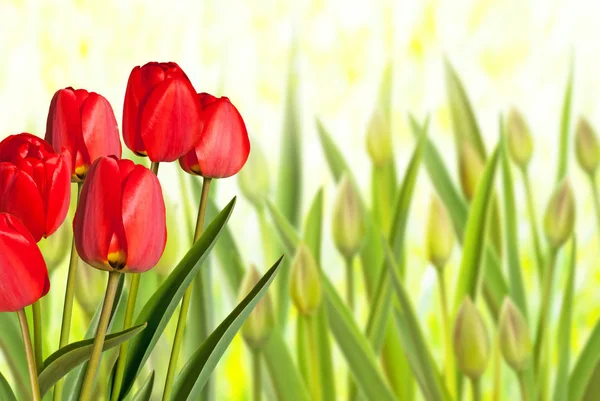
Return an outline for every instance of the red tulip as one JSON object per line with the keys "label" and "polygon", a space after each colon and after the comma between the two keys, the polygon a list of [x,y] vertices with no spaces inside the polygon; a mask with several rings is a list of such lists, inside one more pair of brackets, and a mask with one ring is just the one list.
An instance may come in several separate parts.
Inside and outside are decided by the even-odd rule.
{"label": "red tulip", "polygon": [[102,156],[93,163],[83,186],[73,223],[76,246],[80,257],[89,264],[101,270],[140,273],[148,270],[155,266],[164,251],[166,240],[166,220],[165,207],[160,184],[155,174],[142,165],[136,165],[131,161]]}
{"label": "red tulip", "polygon": [[236,174],[244,166],[250,151],[250,144],[246,127],[241,115],[227,97],[218,98],[206,93],[200,93],[198,97],[202,107],[201,115],[202,127],[196,132],[198,141],[193,149],[179,159],[180,165],[186,172],[210,178],[224,178]]}
{"label": "red tulip", "polygon": [[29,230],[36,241],[48,236],[55,232],[65,219],[70,201],[70,179],[71,175],[70,156],[67,150],[60,155],[44,140],[28,133],[9,136],[0,143],[0,212],[8,212],[19,218]]}
{"label": "red tulip", "polygon": [[139,155],[146,155],[154,162],[167,162],[174,161],[187,152],[195,145],[197,138],[192,134],[198,131],[200,125],[199,112],[199,106],[194,88],[183,70],[175,63],[162,63],[152,62],[140,67],[135,67],[132,71],[129,78],[124,102],[123,119],[123,135],[125,143],[129,149]]}
{"label": "red tulip", "polygon": [[102,95],[82,89],[75,90],[69,87],[56,92],[51,102],[47,122],[45,139],[59,152],[65,147],[72,155],[73,177],[76,181],[84,178],[91,164],[100,156],[114,155],[120,158],[122,152],[117,123],[110,103]]}
{"label": "red tulip", "polygon": [[16,217],[7,213],[0,213],[0,312],[14,312],[34,303],[47,294],[50,288],[48,273],[45,262],[35,240],[24,224]]}

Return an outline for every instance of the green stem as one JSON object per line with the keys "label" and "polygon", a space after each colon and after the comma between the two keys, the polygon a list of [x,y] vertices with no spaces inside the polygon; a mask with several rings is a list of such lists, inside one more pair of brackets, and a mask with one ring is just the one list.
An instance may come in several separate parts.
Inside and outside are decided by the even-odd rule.
{"label": "green stem", "polygon": [[[120,347],[119,353],[112,391],[111,401],[118,401],[120,393],[127,358],[128,348],[128,342],[124,342]],[[131,274],[131,280],[129,290],[128,299],[124,321],[123,330],[126,330],[132,326],[133,318],[140,280],[141,274]]]}
{"label": "green stem", "polygon": [[[174,340],[171,353],[163,395],[163,401],[168,401],[171,397],[172,387],[177,367],[178,358],[183,340],[186,321],[191,299],[191,293],[192,287],[190,286],[186,291],[183,298],[179,316]],[[205,214],[208,201],[208,196],[211,182],[211,178],[204,177],[201,196],[194,238],[194,244],[200,237],[203,230]],[[204,315],[199,318],[204,318]]]}
{"label": "green stem", "polygon": [[538,325],[534,350],[535,372],[539,372],[540,367],[543,354],[542,351],[547,329],[550,308],[552,296],[552,286],[555,267],[554,269],[558,249],[552,247],[549,252],[548,265],[545,271],[542,297],[541,301],[540,314]]}
{"label": "green stem", "polygon": [[159,164],[159,162],[151,162],[150,170],[157,176],[158,176]]}
{"label": "green stem", "polygon": [[517,374],[521,396],[522,401],[529,401],[528,392],[524,373],[522,372]]}
{"label": "green stem", "polygon": [[316,316],[307,316],[305,319],[306,324],[305,325],[307,332],[308,349],[309,355],[309,372],[311,379],[310,387],[313,401],[321,401],[321,387],[319,367],[318,345],[317,336],[317,320]]}
{"label": "green stem", "polygon": [[36,365],[38,373],[43,369],[43,347],[42,328],[42,324],[41,307],[40,300],[37,300],[32,306],[33,327],[34,337],[34,350],[36,362]]}
{"label": "green stem", "polygon": [[600,199],[595,181],[595,174],[590,174],[589,176],[593,198],[597,221],[599,233],[600,233]]}
{"label": "green stem", "polygon": [[354,306],[355,302],[354,291],[354,276],[353,261],[353,257],[350,256],[345,258],[346,270],[346,298],[349,309],[353,312],[355,308]]}
{"label": "green stem", "polygon": [[24,309],[17,312],[19,320],[25,350],[26,354],[30,379],[32,398],[33,401],[41,401],[38,379],[38,375],[34,353],[31,341],[30,333],[26,315]]}
{"label": "green stem", "polygon": [[479,378],[471,378],[472,398],[473,401],[481,401],[482,399],[481,389],[480,380]]}
{"label": "green stem", "polygon": [[544,268],[545,268],[543,252],[537,224],[536,212],[529,177],[526,169],[522,169],[523,178],[526,194],[526,198],[531,230],[531,234],[533,238],[534,246],[534,250],[540,283],[542,282],[544,275]]}
{"label": "green stem", "polygon": [[437,269],[438,277],[438,285],[440,292],[440,297],[442,321],[444,331],[445,353],[445,358],[444,362],[446,382],[451,396],[455,395],[456,374],[454,370],[452,334],[451,322],[450,321],[448,309],[448,302],[445,278],[443,269]]}
{"label": "green stem", "polygon": [[262,376],[261,357],[261,353],[260,349],[254,349],[250,352],[252,352],[252,363],[253,367],[252,371],[253,379],[253,396],[252,401],[261,401],[262,385]]}
{"label": "green stem", "polygon": [[79,401],[88,401],[91,399],[93,387],[97,370],[100,363],[106,334],[108,327],[118,284],[120,273],[116,271],[110,271],[109,274],[106,292],[93,346],[91,356],[88,363],[80,393]]}

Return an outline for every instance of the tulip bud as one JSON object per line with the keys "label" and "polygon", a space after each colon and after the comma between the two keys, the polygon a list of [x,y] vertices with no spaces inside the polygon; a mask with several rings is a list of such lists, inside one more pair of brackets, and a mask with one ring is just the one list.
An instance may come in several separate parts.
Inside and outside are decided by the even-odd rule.
{"label": "tulip bud", "polygon": [[426,250],[429,262],[437,269],[441,270],[446,264],[452,253],[455,239],[451,219],[445,207],[437,197],[432,197],[430,205],[426,239]]}
{"label": "tulip bud", "polygon": [[459,369],[466,375],[472,379],[477,379],[483,374],[489,362],[491,351],[491,347],[484,321],[476,307],[468,297],[466,297],[459,310],[456,321],[453,334],[454,351]]}
{"label": "tulip bud", "polygon": [[123,138],[127,147],[135,153],[141,156],[148,156],[152,162],[170,162],[176,160],[192,149],[198,138],[194,133],[201,131],[200,107],[195,90],[184,71],[174,62],[165,63],[151,62],[141,67],[137,66],[133,69],[128,80],[123,109]]}
{"label": "tulip bud", "polygon": [[345,258],[350,259],[359,251],[364,240],[366,229],[364,216],[358,193],[353,185],[347,177],[343,177],[339,187],[338,194],[335,204],[332,225],[334,242],[338,250]]}
{"label": "tulip bud", "polygon": [[246,164],[239,173],[238,178],[238,183],[243,194],[256,208],[261,208],[268,195],[270,187],[268,163],[266,157],[261,148],[255,142]]}
{"label": "tulip bud", "polygon": [[196,140],[196,145],[188,152],[179,159],[180,166],[188,173],[210,178],[225,178],[236,174],[245,164],[250,151],[250,144],[246,127],[240,114],[227,97],[218,98],[206,93],[199,93],[198,97],[201,108],[201,124],[200,129],[191,132]]}
{"label": "tulip bud", "polygon": [[367,150],[372,162],[377,166],[382,166],[392,159],[393,153],[393,146],[389,123],[381,111],[375,110],[368,124],[366,142]]}
{"label": "tulip bud", "polygon": [[47,294],[50,288],[48,273],[44,259],[34,239],[26,226],[16,217],[7,213],[0,213],[0,281],[1,285],[0,298],[0,312],[14,312],[34,303]]}
{"label": "tulip bud", "polygon": [[600,146],[596,135],[592,127],[586,119],[582,117],[579,121],[576,132],[575,139],[575,150],[577,159],[582,169],[589,175],[594,175],[600,159]]}
{"label": "tulip bud", "polygon": [[300,244],[297,250],[291,267],[290,288],[291,297],[294,304],[301,315],[310,316],[319,308],[322,299],[320,278],[317,264],[309,248],[304,244]]}
{"label": "tulip bud", "polygon": [[[244,339],[250,348],[260,349],[266,342],[275,324],[273,304],[269,293],[267,292],[257,304],[244,323],[241,330]],[[260,281],[261,277],[255,266],[251,266],[246,275],[240,289],[240,300],[244,299],[256,285]]]}
{"label": "tulip bud", "polygon": [[511,109],[508,114],[507,127],[507,142],[509,153],[514,163],[518,165],[521,169],[525,169],[529,163],[531,159],[533,151],[533,140],[528,126],[521,114],[515,109]]}
{"label": "tulip bud", "polygon": [[553,193],[547,206],[544,218],[544,227],[546,236],[552,247],[559,248],[564,244],[571,235],[573,231],[576,213],[574,196],[568,180],[566,178]]}
{"label": "tulip bud", "polygon": [[532,352],[531,342],[529,337],[527,324],[523,316],[510,299],[506,297],[500,312],[499,329],[499,338],[501,351],[504,358],[511,368],[517,372],[523,371],[527,366],[530,360]]}
{"label": "tulip bud", "polygon": [[484,170],[484,160],[472,144],[464,140],[459,150],[459,173],[461,186],[464,194],[469,201],[474,197],[479,180]]}

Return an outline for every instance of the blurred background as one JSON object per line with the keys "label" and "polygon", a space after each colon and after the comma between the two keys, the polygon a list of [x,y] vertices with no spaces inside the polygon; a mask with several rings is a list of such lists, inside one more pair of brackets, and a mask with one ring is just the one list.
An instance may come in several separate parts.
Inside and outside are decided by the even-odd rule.
{"label": "blurred background", "polygon": [[[264,148],[271,173],[271,190],[275,188],[281,142],[288,70],[296,79],[303,153],[303,212],[318,189],[324,187],[327,217],[334,201],[335,186],[324,159],[316,131],[315,118],[321,119],[351,164],[363,192],[369,195],[370,163],[365,145],[366,127],[376,103],[383,70],[392,62],[392,123],[397,165],[400,177],[415,143],[408,124],[409,111],[420,119],[431,114],[430,134],[456,177],[456,158],[444,79],[444,59],[448,59],[460,74],[476,113],[489,150],[498,138],[498,115],[515,106],[525,115],[535,140],[534,157],[530,167],[538,213],[542,212],[553,187],[561,110],[570,64],[574,65],[573,127],[581,114],[600,127],[600,92],[598,24],[599,6],[596,1],[542,0],[426,0],[420,1],[360,0],[217,0],[185,1],[57,0],[52,2],[0,0],[0,136],[27,131],[43,136],[50,98],[57,89],[69,86],[99,92],[109,99],[120,123],[126,82],[132,67],[151,61],[176,61],[185,70],[197,90],[228,96],[241,112],[248,127],[253,145]],[[579,271],[572,348],[579,351],[598,315],[600,270],[595,269],[598,256],[597,236],[588,181],[571,157],[569,173],[578,201]],[[408,228],[408,287],[432,344],[441,344],[434,271],[427,264],[423,248],[427,206],[433,189],[423,169],[418,182]],[[249,400],[249,364],[242,340],[237,337],[215,372],[218,400]],[[172,264],[188,249],[187,232],[176,222],[183,214],[176,164],[161,166],[160,177],[168,200]],[[264,272],[258,225],[254,211],[246,200],[240,199],[230,223],[246,263],[257,263]],[[72,338],[81,338],[87,325],[85,308],[95,308],[101,297],[105,281],[88,268],[83,277]],[[515,176],[522,260],[529,292],[539,291],[532,275],[533,258],[520,177]],[[324,238],[323,268],[335,283],[342,280],[344,263],[332,245],[328,218]],[[49,304],[58,311],[62,305],[67,263],[57,253]],[[219,322],[234,305],[215,268],[214,293],[215,321]],[[217,201],[222,206],[239,191],[236,178],[219,181]],[[48,344],[58,344],[60,316],[54,316]],[[173,326],[156,351],[168,353]],[[169,271],[169,259],[146,284],[152,291],[152,280]],[[457,249],[448,271],[457,271],[459,256]],[[62,240],[68,244],[69,228],[66,223]],[[346,370],[337,354],[339,372]],[[46,246],[46,253],[62,247]],[[0,370],[7,365],[0,356]],[[364,319],[367,310],[358,310]]]}

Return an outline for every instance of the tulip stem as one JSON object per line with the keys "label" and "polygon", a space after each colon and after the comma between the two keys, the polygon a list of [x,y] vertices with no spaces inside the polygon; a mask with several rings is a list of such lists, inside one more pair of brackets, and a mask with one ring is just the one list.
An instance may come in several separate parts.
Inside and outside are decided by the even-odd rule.
{"label": "tulip stem", "polygon": [[445,358],[444,362],[446,381],[450,394],[454,397],[455,391],[456,376],[454,371],[453,350],[451,327],[448,310],[448,301],[446,287],[445,277],[443,269],[436,269],[438,273],[438,285],[440,292],[440,302],[443,328],[444,332],[445,352]]}
{"label": "tulip stem", "polygon": [[355,302],[354,291],[354,276],[353,261],[353,257],[349,256],[345,258],[346,270],[346,295],[348,306],[351,312],[355,313],[354,312],[355,307],[354,306]]}
{"label": "tulip stem", "polygon": [[89,401],[91,397],[97,370],[100,363],[106,334],[110,319],[119,279],[120,273],[116,271],[110,271],[107,286],[106,292],[93,346],[91,356],[87,366],[80,394],[79,401]]}
{"label": "tulip stem", "polygon": [[527,388],[525,377],[525,373],[521,372],[517,374],[521,395],[521,397],[522,401],[529,401],[528,393]]}
{"label": "tulip stem", "polygon": [[33,327],[34,345],[34,350],[36,362],[36,365],[38,373],[42,371],[43,365],[43,349],[42,326],[42,321],[40,300],[37,300],[32,306]]}
{"label": "tulip stem", "polygon": [[535,372],[539,375],[543,355],[542,350],[544,345],[544,341],[548,323],[552,294],[552,287],[556,258],[558,251],[557,247],[551,247],[548,260],[549,262],[545,272],[539,319],[534,350]]}
{"label": "tulip stem", "polygon": [[597,188],[596,183],[595,174],[590,174],[589,176],[593,198],[596,215],[599,233],[600,233],[600,199]]}
{"label": "tulip stem", "polygon": [[543,281],[545,266],[543,253],[539,233],[537,226],[537,218],[529,176],[526,169],[522,169],[523,180],[526,193],[526,199],[530,223],[531,229],[531,234],[533,238],[535,258],[538,269],[538,275],[541,284]]}
{"label": "tulip stem", "polygon": [[158,176],[159,164],[159,162],[151,162],[150,170],[157,176]]}
{"label": "tulip stem", "polygon": [[31,341],[31,339],[27,317],[24,310],[19,310],[17,313],[19,320],[27,360],[32,396],[32,401],[41,401],[38,379],[38,374],[34,352]]}
{"label": "tulip stem", "polygon": [[[319,362],[317,334],[317,317],[315,315],[305,317],[305,328],[307,332],[307,336],[309,356],[309,374],[311,379],[310,387],[313,401],[320,401],[322,388],[319,367]],[[351,376],[349,383],[353,383]]]}
{"label": "tulip stem", "polygon": [[[133,318],[140,280],[141,274],[131,274],[131,280],[129,290],[128,299],[124,321],[123,327],[124,331],[132,326]],[[111,401],[118,401],[122,384],[128,350],[128,342],[124,342],[120,347],[115,376],[112,391]]]}
{"label": "tulip stem", "polygon": [[[162,401],[169,401],[171,398],[172,387],[177,367],[178,358],[183,340],[187,316],[191,300],[191,294],[192,288],[190,285],[184,294],[179,314],[175,336],[170,357],[163,395]],[[196,227],[194,235],[194,243],[200,238],[203,230],[205,214],[208,201],[208,196],[211,182],[211,178],[204,177],[199,207]],[[207,316],[200,316],[201,319]]]}
{"label": "tulip stem", "polygon": [[481,390],[480,379],[478,378],[471,378],[472,396],[472,400],[475,401],[481,401],[482,399]]}
{"label": "tulip stem", "polygon": [[262,376],[261,357],[261,353],[260,349],[251,349],[252,355],[252,363],[253,369],[252,367],[253,383],[253,396],[252,401],[261,401],[262,385]]}

